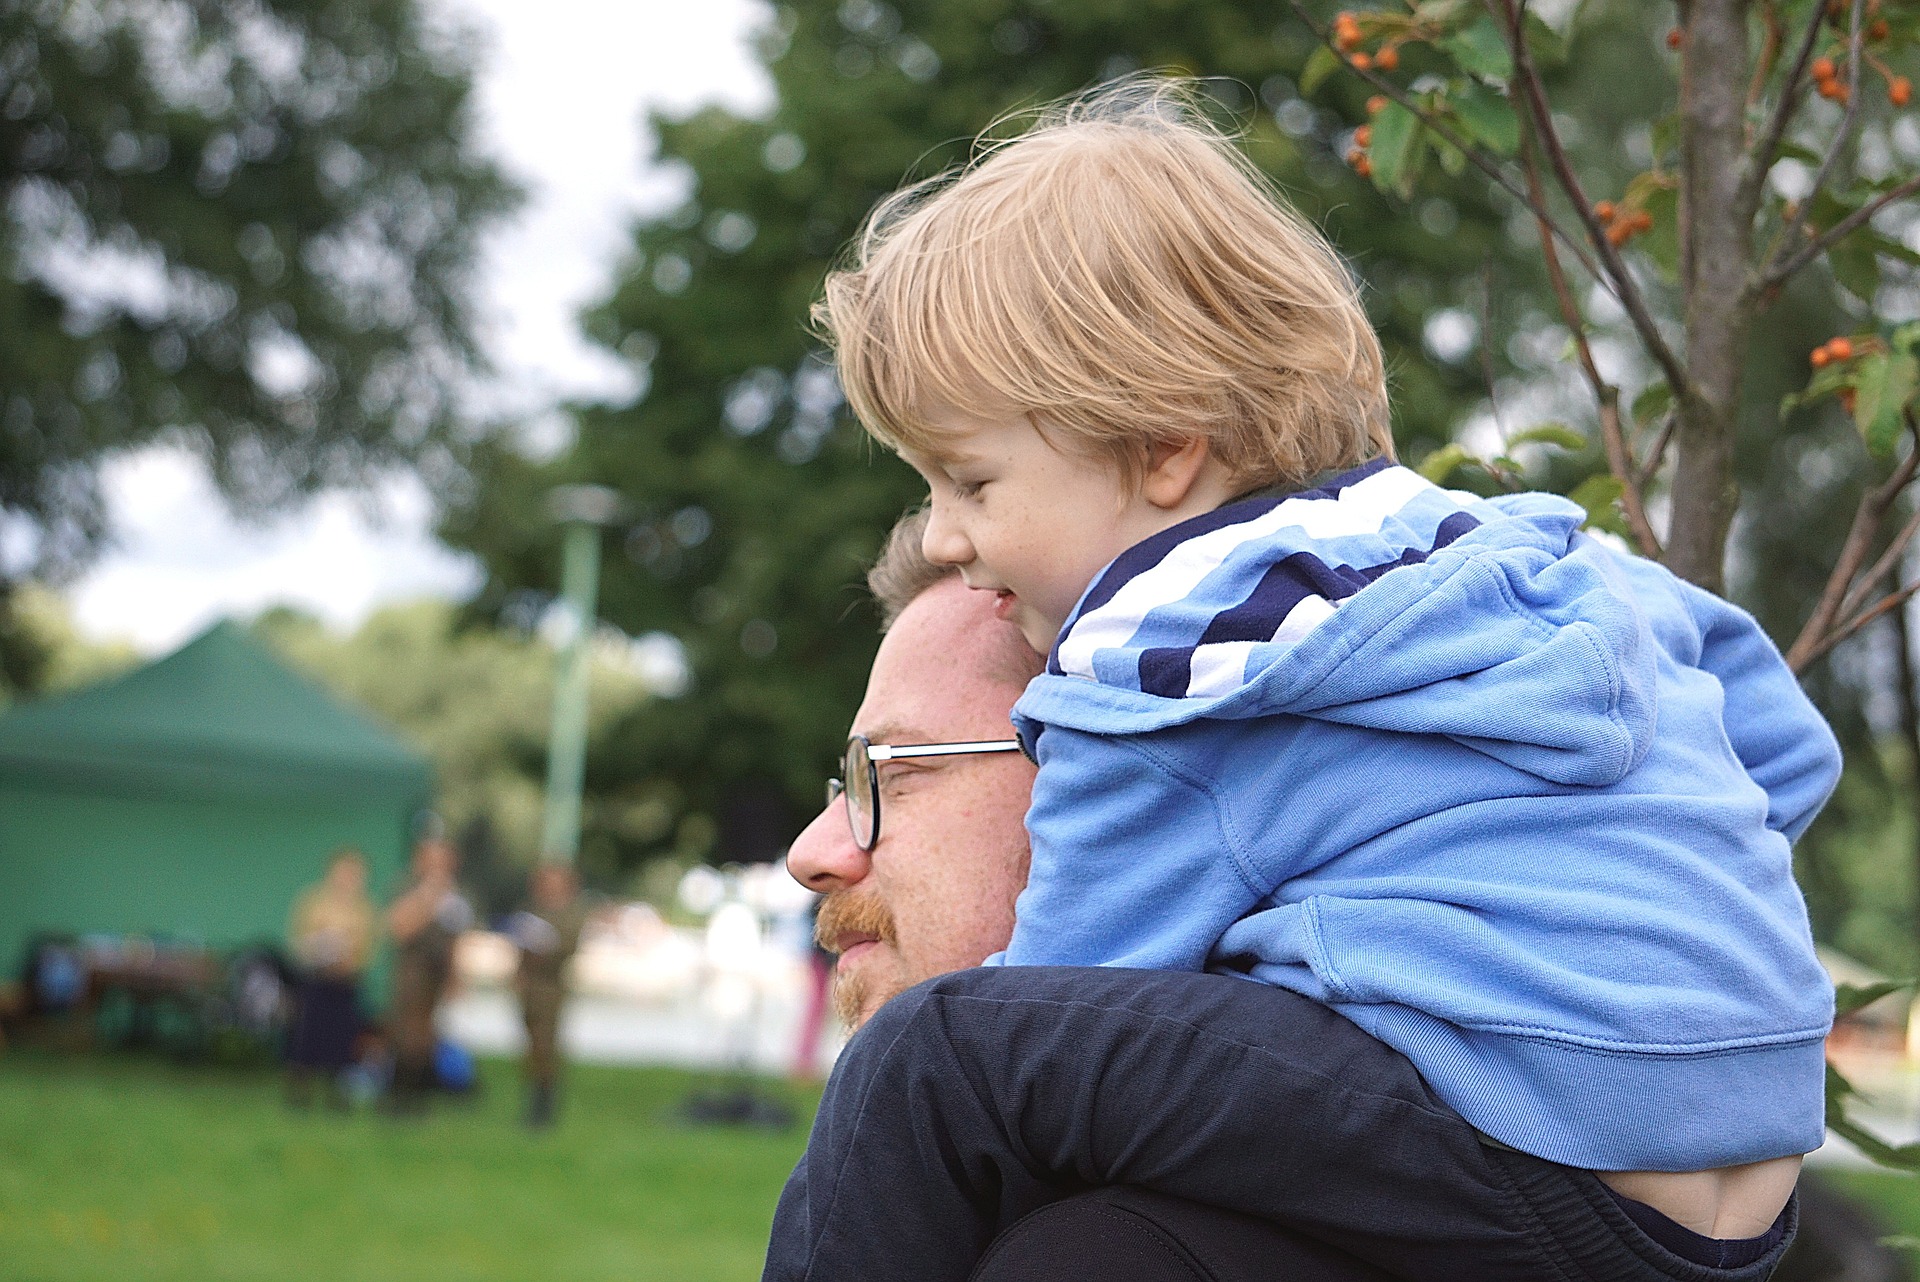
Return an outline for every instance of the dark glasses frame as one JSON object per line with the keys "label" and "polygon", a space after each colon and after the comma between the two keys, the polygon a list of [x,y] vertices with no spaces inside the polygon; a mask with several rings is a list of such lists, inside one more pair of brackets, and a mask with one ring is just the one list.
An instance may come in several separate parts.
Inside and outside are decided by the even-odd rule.
{"label": "dark glasses frame", "polygon": [[845,796],[848,821],[856,844],[863,851],[871,851],[877,844],[881,820],[878,781],[878,764],[891,760],[943,756],[1017,752],[1023,750],[1019,739],[902,745],[874,744],[858,734],[850,737],[842,758],[842,776],[826,781],[826,805]]}

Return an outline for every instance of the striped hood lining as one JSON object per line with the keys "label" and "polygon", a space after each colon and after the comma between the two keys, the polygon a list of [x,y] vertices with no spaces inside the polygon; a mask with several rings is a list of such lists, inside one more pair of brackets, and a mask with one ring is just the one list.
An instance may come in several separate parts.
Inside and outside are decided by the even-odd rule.
{"label": "striped hood lining", "polygon": [[1483,522],[1476,496],[1442,489],[1384,458],[1351,470],[1309,491],[1241,500],[1171,528],[1121,554],[1088,589],[1049,656],[1048,671],[1168,699],[1215,699],[1230,694],[1277,661],[1361,591],[1397,567],[1419,564]]}

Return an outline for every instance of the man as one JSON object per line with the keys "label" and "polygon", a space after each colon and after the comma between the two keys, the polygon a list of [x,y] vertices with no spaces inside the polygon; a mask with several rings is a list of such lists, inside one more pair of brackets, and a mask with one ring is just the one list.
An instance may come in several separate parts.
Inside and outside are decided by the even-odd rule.
{"label": "man", "polygon": [[[835,1006],[851,1027],[863,1025],[892,998],[924,980],[977,965],[1005,944],[1013,929],[1015,899],[1026,881],[1028,853],[1023,821],[1035,769],[1018,751],[929,756],[892,764],[878,794],[883,831],[869,852],[856,843],[843,804],[831,804],[793,843],[788,868],[801,883],[824,895],[816,932],[822,944],[840,955],[834,979]],[[970,592],[951,568],[934,566],[919,554],[923,517],[910,516],[897,525],[869,580],[887,627],[854,728],[875,744],[982,743],[1009,739],[1011,706],[1042,663],[1011,625],[994,616],[990,594]],[[1062,1198],[1022,1219],[992,1244],[976,1282],[1100,1277],[1104,1282],[1236,1282],[1275,1278],[1345,1282],[1387,1277],[1310,1238],[1233,1211],[1135,1188],[1111,1187]]]}
{"label": "man", "polygon": [[[1008,712],[1037,664],[981,594],[918,557],[919,522],[899,526],[870,581],[890,623],[852,729],[872,746],[942,745],[930,755],[870,753],[880,771],[849,752],[849,805],[836,797],[789,851],[791,874],[824,896],[819,938],[842,955],[836,1002],[858,1030],[829,1083],[809,1146],[777,1208],[765,1279],[895,1278],[902,1258],[916,1261],[910,1276],[996,1282],[1097,1277],[1106,1282],[1279,1278],[1297,1282],[1608,1277],[1627,1282],[1709,1278],[1757,1282],[1772,1270],[1795,1222],[1792,1206],[1767,1236],[1736,1243],[1672,1231],[1592,1176],[1492,1144],[1436,1098],[1406,1059],[1326,1007],[1294,993],[1221,975],[1091,968],[973,967],[1006,944],[1027,865],[1022,818],[1033,774],[1018,754],[992,750],[1010,735]],[[1002,1081],[980,1081],[967,1067],[988,1061],[1010,1065]]]}
{"label": "man", "polygon": [[435,1014],[450,982],[455,941],[473,922],[472,907],[457,885],[458,852],[449,840],[431,835],[416,842],[410,882],[388,908],[386,923],[395,948],[391,1018],[395,1055],[394,1078],[386,1106],[395,1116],[423,1112],[427,1093],[434,1081]]}
{"label": "man", "polygon": [[508,932],[520,951],[514,986],[521,1004],[527,1039],[523,1067],[527,1093],[526,1125],[534,1130],[549,1128],[557,1118],[558,1026],[565,995],[565,968],[578,946],[585,917],[574,867],[559,861],[541,862],[530,878],[529,904],[513,917]]}

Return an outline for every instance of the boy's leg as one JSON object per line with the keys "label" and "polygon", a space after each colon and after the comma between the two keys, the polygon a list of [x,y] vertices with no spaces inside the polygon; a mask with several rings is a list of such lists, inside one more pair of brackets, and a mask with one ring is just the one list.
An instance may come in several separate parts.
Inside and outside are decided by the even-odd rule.
{"label": "boy's leg", "polygon": [[1591,1176],[1482,1146],[1475,1131],[1432,1095],[1409,1061],[1328,1009],[1297,995],[1227,977],[1109,969],[1003,968],[943,975],[893,999],[849,1045],[827,1089],[808,1149],[780,1201],[765,1278],[964,1280],[994,1235],[1040,1205],[1087,1186],[1130,1184],[1283,1223],[1406,1279],[1764,1279],[1778,1255],[1738,1271],[1698,1270],[1643,1239]]}
{"label": "boy's leg", "polygon": [[1104,1282],[1402,1282],[1302,1234],[1260,1219],[1128,1186],[1110,1186],[1056,1201],[1033,1212],[995,1239],[968,1282],[1060,1282],[1064,1279],[1097,1278]]}

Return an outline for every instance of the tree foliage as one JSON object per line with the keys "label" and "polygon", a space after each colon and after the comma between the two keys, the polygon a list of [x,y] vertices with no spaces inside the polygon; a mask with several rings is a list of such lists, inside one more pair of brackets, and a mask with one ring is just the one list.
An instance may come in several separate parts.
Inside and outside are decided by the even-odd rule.
{"label": "tree foliage", "polygon": [[[534,463],[499,442],[485,454],[476,503],[450,513],[443,534],[482,556],[491,577],[476,608],[484,615],[533,607],[555,588],[557,539],[540,502],[548,486],[576,480],[609,484],[627,496],[637,519],[610,534],[602,613],[626,631],[670,631],[688,646],[694,692],[635,715],[613,751],[589,762],[589,787],[611,796],[672,779],[682,813],[714,833],[717,857],[775,855],[815,806],[861,689],[878,635],[859,578],[893,520],[925,492],[910,470],[872,447],[849,417],[804,320],[827,266],[876,199],[901,183],[965,159],[969,139],[998,117],[1133,67],[1181,67],[1208,72],[1223,120],[1241,129],[1249,151],[1361,267],[1394,375],[1399,439],[1417,455],[1440,446],[1481,397],[1486,368],[1458,338],[1483,324],[1490,271],[1505,282],[1538,270],[1512,250],[1492,201],[1470,190],[1433,197],[1408,218],[1338,161],[1339,116],[1301,97],[1298,82],[1315,42],[1270,6],[1227,0],[1148,4],[1133,0],[806,1],[781,6],[759,45],[779,95],[770,115],[754,119],[715,109],[655,122],[662,158],[688,177],[686,198],[643,222],[610,299],[586,319],[590,334],[639,368],[649,389],[635,405],[580,407],[576,442],[556,460]],[[1486,355],[1497,375],[1513,370],[1500,337]],[[1502,309],[1500,333],[1525,323],[1521,314]],[[1438,358],[1428,348],[1436,314],[1443,316]]]}
{"label": "tree foliage", "polygon": [[0,0],[0,418],[0,518],[15,554],[0,564],[0,585],[27,572],[56,573],[82,560],[102,533],[96,467],[110,452],[162,438],[186,444],[204,458],[222,490],[242,508],[261,510],[317,486],[356,482],[393,464],[415,465],[443,484],[459,475],[452,454],[453,396],[476,359],[467,289],[478,231],[513,202],[511,187],[473,150],[468,45],[454,32],[437,29],[411,0]]}

